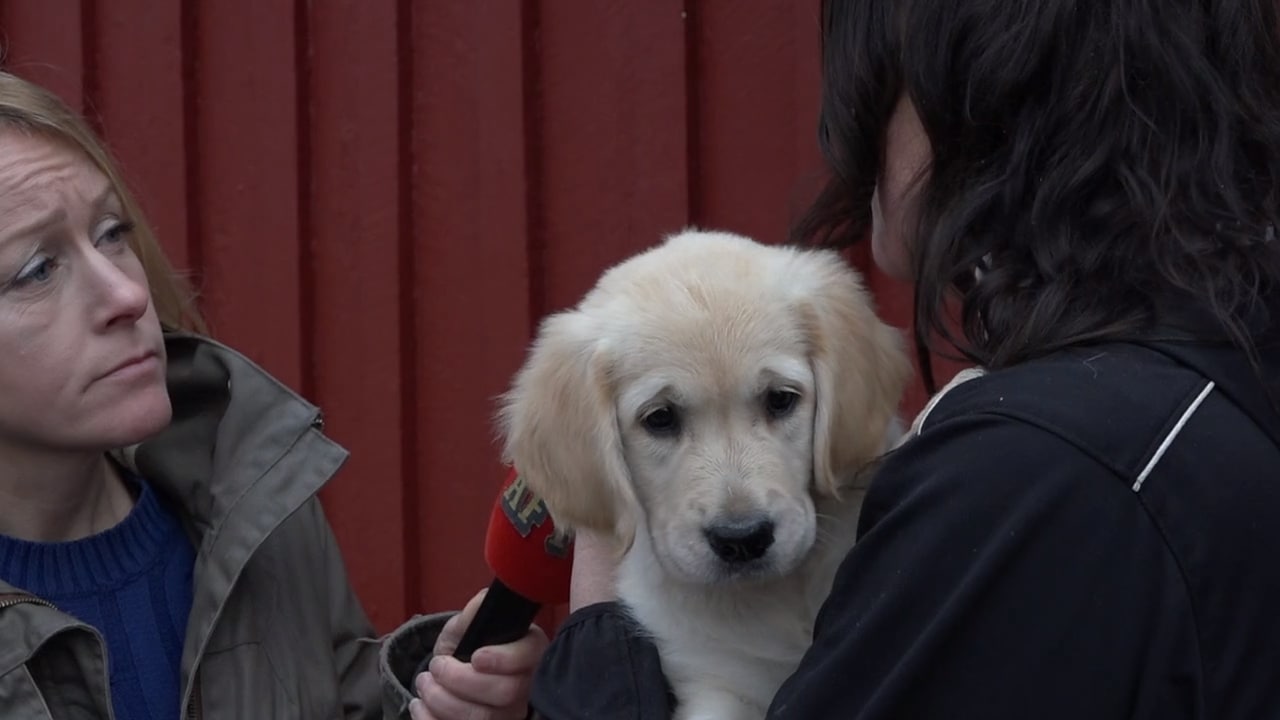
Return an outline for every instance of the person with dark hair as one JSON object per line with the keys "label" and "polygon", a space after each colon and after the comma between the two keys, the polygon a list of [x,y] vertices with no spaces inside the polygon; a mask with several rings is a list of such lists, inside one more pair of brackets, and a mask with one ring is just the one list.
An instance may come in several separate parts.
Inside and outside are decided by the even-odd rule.
{"label": "person with dark hair", "polygon": [[[774,698],[769,718],[1280,718],[1280,447],[1280,242],[1280,4],[1272,0],[826,0],[823,9],[823,93],[819,137],[832,179],[795,229],[795,242],[846,247],[869,236],[879,268],[914,285],[915,337],[928,390],[936,391],[929,355],[956,351],[975,365],[934,395],[904,441],[876,469],[860,516],[857,536],[820,614],[808,653]],[[532,704],[546,718],[667,718],[672,711],[657,656],[612,597],[610,560],[583,536],[576,551],[574,609],[540,663]],[[592,677],[589,670],[613,663],[607,676]]]}

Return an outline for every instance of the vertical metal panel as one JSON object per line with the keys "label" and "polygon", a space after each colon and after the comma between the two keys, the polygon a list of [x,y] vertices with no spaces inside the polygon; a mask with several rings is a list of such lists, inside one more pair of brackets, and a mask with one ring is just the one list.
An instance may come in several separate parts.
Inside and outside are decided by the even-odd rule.
{"label": "vertical metal panel", "polygon": [[533,139],[541,158],[538,177],[540,270],[543,295],[539,300],[542,311],[558,310],[577,301],[603,269],[689,223],[689,167],[686,14],[681,0],[651,0],[640,4],[626,0],[604,0],[587,3],[544,2],[538,5],[538,133]]}
{"label": "vertical metal panel", "polygon": [[417,609],[455,607],[490,580],[481,555],[486,519],[502,477],[492,423],[493,403],[520,362],[529,322],[528,195],[525,88],[526,2],[423,2],[412,4],[412,187],[413,257],[399,259],[412,264],[415,320],[413,324],[416,443],[415,507],[417,566],[411,570],[418,583]]}
{"label": "vertical metal panel", "polygon": [[87,67],[85,47],[92,39],[87,16],[92,11],[92,0],[4,0],[0,5],[0,41],[3,45],[4,66],[59,94],[72,108],[84,111]]}
{"label": "vertical metal panel", "polygon": [[191,208],[191,232],[201,245],[200,281],[213,331],[273,371],[285,385],[303,388],[302,337],[300,211],[306,198],[299,191],[299,70],[296,64],[298,44],[308,41],[297,29],[292,4],[283,2],[227,3],[194,2],[196,63],[194,76],[196,157],[189,178],[195,185],[197,207]]}
{"label": "vertical metal panel", "polygon": [[[0,0],[0,21],[8,68],[47,85],[93,118],[118,156],[175,263],[194,274],[216,334],[325,408],[330,433],[353,452],[350,462],[322,495],[347,558],[353,581],[381,631],[413,613],[456,607],[490,579],[481,557],[484,526],[501,474],[492,418],[495,402],[523,358],[532,330],[544,314],[573,304],[605,268],[688,224],[732,229],[775,242],[817,188],[818,2],[685,0],[571,2],[346,0],[227,3],[161,0]],[[909,326],[909,290],[869,269],[868,280],[890,322]],[[924,396],[913,388],[903,412],[915,412]],[[871,266],[864,247],[849,254],[860,268]]]}
{"label": "vertical metal panel", "polygon": [[690,100],[697,107],[693,130],[696,134],[697,190],[697,220],[700,224],[734,230],[771,243],[785,240],[790,219],[803,208],[801,192],[813,184],[820,166],[816,143],[817,73],[817,9],[813,4],[771,0],[752,3],[750,13],[737,3],[698,2],[693,9],[694,84]]}
{"label": "vertical metal panel", "polygon": [[404,199],[399,187],[409,148],[400,131],[400,110],[406,89],[398,74],[400,9],[393,0],[328,0],[312,5],[303,70],[308,103],[305,109],[306,149],[301,191],[306,198],[300,245],[306,272],[303,306],[309,308],[304,357],[310,369],[311,387],[305,389],[327,413],[327,431],[352,453],[338,480],[321,493],[344,550],[353,584],[364,589],[365,607],[381,627],[405,617],[410,601],[404,550],[414,535],[405,531],[405,447],[413,444],[412,428],[404,423],[414,401],[405,378],[411,367],[405,353],[413,340],[401,336],[401,323],[412,314],[411,299],[397,271],[408,228],[402,225]]}
{"label": "vertical metal panel", "polygon": [[94,79],[90,113],[105,135],[127,181],[138,198],[172,262],[181,269],[197,266],[198,252],[188,226],[186,178],[190,170],[187,130],[191,116],[189,88],[183,75],[190,49],[184,47],[183,4],[170,0],[112,0],[94,5],[91,47],[96,48],[91,63]]}

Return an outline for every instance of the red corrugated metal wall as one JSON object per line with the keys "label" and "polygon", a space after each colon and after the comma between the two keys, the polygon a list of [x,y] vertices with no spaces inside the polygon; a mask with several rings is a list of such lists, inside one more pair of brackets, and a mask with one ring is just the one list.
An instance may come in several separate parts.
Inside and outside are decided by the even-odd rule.
{"label": "red corrugated metal wall", "polygon": [[[7,68],[51,87],[95,121],[118,156],[174,261],[197,279],[214,332],[325,408],[331,434],[353,452],[350,463],[323,494],[357,587],[378,627],[386,630],[408,614],[457,606],[490,578],[480,555],[484,526],[500,476],[491,421],[494,401],[518,366],[537,318],[574,302],[606,266],[688,224],[727,228],[768,240],[782,240],[788,220],[812,193],[819,168],[814,129],[818,97],[817,0],[545,0],[283,0],[231,2],[180,0],[3,0],[0,9]],[[907,294],[871,273],[887,317],[904,326]],[[910,412],[922,402],[916,389],[905,403]]]}

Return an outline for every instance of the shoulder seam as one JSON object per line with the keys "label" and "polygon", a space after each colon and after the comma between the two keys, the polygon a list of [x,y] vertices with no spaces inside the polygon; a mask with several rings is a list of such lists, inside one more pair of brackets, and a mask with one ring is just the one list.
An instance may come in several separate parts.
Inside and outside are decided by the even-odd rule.
{"label": "shoulder seam", "polygon": [[[1163,420],[1146,429],[1140,438],[1126,435],[1141,445],[1131,445],[1131,451],[1117,455],[1104,446],[1095,446],[1098,439],[1090,440],[1088,432],[1081,436],[1055,421],[1057,415],[1052,412],[1042,412],[1024,402],[1005,403],[1003,393],[998,402],[979,399],[992,393],[994,386],[986,386],[987,373],[978,368],[969,368],[962,372],[931,398],[915,419],[903,442],[919,436],[929,429],[966,415],[983,414],[1005,418],[1038,428],[1058,436],[1087,456],[1107,467],[1126,482],[1132,491],[1138,492],[1180,433],[1215,387],[1214,383],[1198,373],[1179,382],[1175,394],[1179,397],[1166,405],[1162,414]],[[986,392],[965,393],[958,407],[949,401],[962,384],[983,385]],[[1171,388],[1165,388],[1164,396],[1169,397]],[[1146,415],[1154,422],[1156,415]],[[969,383],[981,379],[984,383]]]}
{"label": "shoulder seam", "polygon": [[1200,673],[1203,678],[1206,674],[1203,652],[1201,645],[1201,634],[1200,625],[1195,598],[1191,582],[1181,556],[1174,547],[1163,524],[1147,503],[1145,497],[1140,493],[1134,492],[1134,496],[1152,527],[1159,537],[1165,551],[1176,569],[1183,588],[1183,595],[1192,623],[1196,652]]}
{"label": "shoulder seam", "polygon": [[1064,429],[1040,417],[1022,413],[1016,409],[1001,408],[984,408],[959,416],[947,418],[930,428],[931,430],[947,423],[984,416],[1002,418],[1045,433],[1056,438],[1106,469],[1120,481],[1125,482],[1128,474],[1104,457],[1090,449],[1087,444],[1077,439]]}
{"label": "shoulder seam", "polygon": [[[1176,572],[1182,588],[1182,597],[1192,622],[1197,658],[1201,675],[1205,673],[1199,619],[1190,580],[1182,558],[1172,544],[1163,525],[1147,503],[1145,498],[1140,492],[1133,492],[1129,495],[1138,504],[1151,532]],[[1001,409],[984,409],[965,416],[943,420],[942,424],[955,421],[971,420],[977,417],[999,417],[1039,431],[1056,440],[1077,450],[1080,454],[1107,471],[1117,480],[1124,482],[1131,475],[1121,471],[1048,423],[1039,422],[1037,418]],[[1178,433],[1213,389],[1214,383],[1210,381],[1197,395],[1195,400],[1184,411],[1179,422],[1165,436],[1166,443],[1162,443],[1149,465],[1153,469]]]}
{"label": "shoulder seam", "polygon": [[[1131,495],[1138,504],[1150,527],[1181,582],[1183,599],[1191,619],[1198,663],[1201,674],[1205,673],[1199,618],[1190,579],[1182,558],[1172,544],[1165,528],[1140,492],[1141,480],[1133,485]],[[1075,449],[1081,454],[1105,469],[1118,480],[1123,481],[1132,476],[1115,467],[1080,443],[1039,418],[1004,409],[987,408],[965,416],[944,419],[941,424],[982,416],[998,417],[1038,430]],[[1208,381],[1185,408],[1179,419],[1167,432],[1140,476],[1144,480],[1149,476],[1181,430],[1216,386],[1212,381]]]}

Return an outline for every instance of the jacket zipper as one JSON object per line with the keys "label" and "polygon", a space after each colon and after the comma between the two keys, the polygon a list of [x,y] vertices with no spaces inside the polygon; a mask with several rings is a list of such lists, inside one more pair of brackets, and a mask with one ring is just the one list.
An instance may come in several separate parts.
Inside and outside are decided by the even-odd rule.
{"label": "jacket zipper", "polygon": [[[31,604],[46,607],[58,611],[59,609],[53,604],[29,593],[6,593],[0,595],[0,610],[22,604]],[[109,680],[106,680],[108,713],[113,717],[115,717],[110,708],[110,691]]]}
{"label": "jacket zipper", "polygon": [[193,682],[192,694],[187,707],[186,716],[187,720],[199,720],[202,716],[201,685],[200,681],[199,670],[197,670]]}
{"label": "jacket zipper", "polygon": [[3,609],[21,604],[33,604],[42,606],[57,610],[58,608],[54,605],[33,595],[22,593],[8,593],[4,594],[0,594],[0,609]]}

